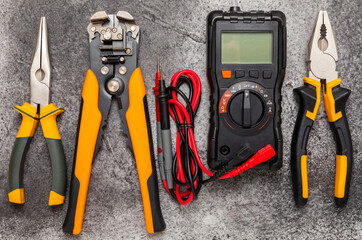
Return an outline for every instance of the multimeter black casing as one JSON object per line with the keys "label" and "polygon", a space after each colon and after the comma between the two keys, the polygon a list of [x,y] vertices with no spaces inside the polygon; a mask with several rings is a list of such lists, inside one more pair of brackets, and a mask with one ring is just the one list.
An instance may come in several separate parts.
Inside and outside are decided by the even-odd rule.
{"label": "multimeter black casing", "polygon": [[[282,167],[282,145],[281,120],[281,88],[285,73],[286,63],[286,19],[284,14],[279,11],[264,12],[258,11],[242,12],[239,7],[231,7],[229,12],[213,11],[207,16],[207,75],[211,93],[211,115],[208,148],[208,163],[211,169],[219,169],[230,160],[239,156],[245,147],[249,147],[255,153],[264,146],[271,144],[276,153],[275,157],[264,163],[260,164],[257,168],[276,170]],[[273,44],[272,63],[264,64],[222,64],[221,57],[221,36],[222,32],[267,32],[272,33]]]}

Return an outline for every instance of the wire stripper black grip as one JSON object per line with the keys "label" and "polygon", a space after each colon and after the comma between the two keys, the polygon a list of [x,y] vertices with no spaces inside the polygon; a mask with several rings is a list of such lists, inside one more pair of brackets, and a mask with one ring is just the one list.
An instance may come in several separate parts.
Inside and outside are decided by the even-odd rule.
{"label": "wire stripper black grip", "polygon": [[[91,67],[88,71],[83,87],[81,111],[79,121],[76,149],[72,177],[68,212],[62,229],[67,233],[77,234],[81,233],[92,163],[102,143],[103,128],[105,127],[112,99],[117,100],[122,121],[123,131],[128,137],[127,145],[131,150],[135,158],[138,171],[144,209],[147,231],[152,233],[164,230],[165,226],[160,207],[158,187],[152,139],[145,88],[141,71],[137,66],[138,42],[138,35],[139,27],[135,23],[132,16],[126,12],[119,12],[115,15],[108,15],[104,11],[93,14],[88,31],[91,37],[90,45]],[[122,44],[128,48],[121,48]]]}

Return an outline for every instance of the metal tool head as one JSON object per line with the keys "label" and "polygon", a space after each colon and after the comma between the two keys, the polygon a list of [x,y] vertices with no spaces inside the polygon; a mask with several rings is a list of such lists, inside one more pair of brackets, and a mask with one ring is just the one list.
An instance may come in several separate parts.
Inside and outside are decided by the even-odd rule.
{"label": "metal tool head", "polygon": [[90,41],[94,40],[96,32],[100,34],[100,40],[105,44],[99,47],[102,51],[106,51],[111,50],[116,55],[132,55],[133,51],[132,46],[132,41],[139,42],[139,27],[136,23],[134,17],[126,11],[118,11],[117,15],[111,14],[108,15],[105,11],[96,12],[91,18],[91,21],[87,29],[90,37]]}
{"label": "metal tool head", "polygon": [[307,61],[309,62],[308,69],[309,67],[309,77],[318,80],[324,80],[327,82],[334,80],[338,78],[338,73],[336,70],[336,62],[338,61],[337,48],[331,25],[328,16],[327,11],[320,11],[317,18],[315,22],[314,29],[309,42],[308,49],[308,57]]}
{"label": "metal tool head", "polygon": [[162,70],[162,66],[160,62],[160,58],[158,56],[157,65],[157,71],[159,74],[160,80],[163,80]]}
{"label": "metal tool head", "polygon": [[31,95],[31,99],[30,103],[39,110],[43,107],[49,104],[50,100],[50,86],[51,68],[50,63],[48,43],[46,17],[41,17],[35,46],[33,54],[30,72],[30,81]]}

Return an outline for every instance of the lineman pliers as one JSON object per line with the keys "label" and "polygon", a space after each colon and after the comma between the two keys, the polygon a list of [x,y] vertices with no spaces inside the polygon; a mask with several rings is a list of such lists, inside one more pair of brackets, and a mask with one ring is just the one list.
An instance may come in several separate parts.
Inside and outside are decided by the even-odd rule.
{"label": "lineman pliers", "polygon": [[314,30],[310,39],[308,51],[308,63],[309,77],[303,78],[304,86],[294,89],[298,101],[300,106],[292,139],[291,154],[291,158],[292,176],[294,188],[294,195],[296,203],[301,206],[306,204],[308,199],[307,158],[306,147],[309,133],[315,120],[321,99],[321,87],[323,92],[325,110],[335,139],[337,148],[336,155],[335,195],[335,202],[337,206],[344,206],[347,202],[351,178],[352,164],[352,142],[345,110],[345,105],[351,91],[340,86],[341,81],[336,70],[336,63],[338,60],[336,44],[331,25],[326,11],[320,11],[315,23]]}
{"label": "lineman pliers", "polygon": [[76,148],[71,185],[68,212],[63,227],[65,232],[76,234],[81,232],[89,182],[93,160],[102,143],[103,128],[105,127],[112,99],[117,99],[124,133],[128,136],[127,143],[135,158],[138,171],[139,179],[143,202],[147,231],[152,233],[164,230],[165,225],[160,208],[157,177],[155,163],[145,87],[141,71],[137,66],[137,60],[139,40],[139,28],[134,19],[128,12],[120,11],[115,15],[108,15],[104,10],[94,14],[88,27],[90,46],[90,68],[87,73],[84,83],[82,94],[81,114],[79,120]]}
{"label": "lineman pliers", "polygon": [[25,102],[23,106],[16,106],[15,110],[19,112],[22,116],[22,122],[19,130],[10,156],[8,172],[8,181],[9,191],[8,196],[10,202],[20,204],[25,203],[23,182],[23,172],[26,153],[34,134],[39,121],[40,121],[45,139],[47,144],[50,155],[52,170],[52,185],[49,200],[49,205],[58,205],[64,202],[66,186],[66,165],[64,152],[56,121],[56,117],[60,114],[64,112],[63,108],[59,108],[50,102],[51,69],[49,57],[46,18],[42,17],[40,21],[38,34],[32,60],[30,72],[30,82],[31,96],[30,103]]}

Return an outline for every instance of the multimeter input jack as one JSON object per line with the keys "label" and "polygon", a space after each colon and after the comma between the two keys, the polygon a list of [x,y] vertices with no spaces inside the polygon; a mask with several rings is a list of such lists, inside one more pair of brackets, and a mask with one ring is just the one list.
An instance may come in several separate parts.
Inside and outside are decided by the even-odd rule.
{"label": "multimeter input jack", "polygon": [[226,155],[228,155],[230,151],[230,148],[229,147],[224,145],[224,147],[223,145],[220,149],[221,154]]}

